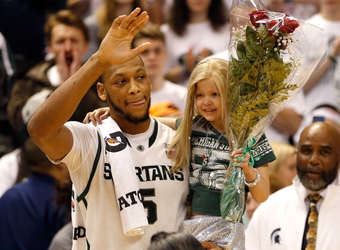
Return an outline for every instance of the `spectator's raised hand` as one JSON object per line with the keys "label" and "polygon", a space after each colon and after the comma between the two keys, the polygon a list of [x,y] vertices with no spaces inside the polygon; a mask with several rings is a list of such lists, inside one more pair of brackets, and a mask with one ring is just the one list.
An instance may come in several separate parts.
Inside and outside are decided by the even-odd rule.
{"label": "spectator's raised hand", "polygon": [[213,54],[208,48],[203,48],[205,49],[202,49],[198,55],[198,62],[209,56]]}
{"label": "spectator's raised hand", "polygon": [[184,61],[185,67],[188,72],[186,73],[191,73],[191,72],[195,67],[197,63],[197,60],[195,55],[193,51],[193,50],[192,46],[191,49],[190,47],[187,53],[184,57]]}
{"label": "spectator's raised hand", "polygon": [[[59,52],[56,55],[56,65],[61,78],[61,84],[65,81],[77,71],[82,65],[82,60],[83,54],[79,50],[71,48],[72,49],[61,48]],[[72,48],[72,45],[68,45],[71,46]]]}

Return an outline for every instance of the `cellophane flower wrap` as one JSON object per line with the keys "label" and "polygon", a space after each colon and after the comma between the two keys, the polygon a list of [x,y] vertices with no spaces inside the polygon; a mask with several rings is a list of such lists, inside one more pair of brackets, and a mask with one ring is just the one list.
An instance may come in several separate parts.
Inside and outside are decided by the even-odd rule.
{"label": "cellophane flower wrap", "polygon": [[[243,153],[252,152],[252,147],[265,131],[279,112],[289,104],[304,85],[319,64],[323,61],[327,50],[321,39],[323,37],[322,30],[306,22],[283,13],[267,11],[260,1],[246,1],[234,0],[231,12],[231,24],[232,28],[229,51],[228,90],[226,103],[228,115],[229,137],[232,150],[243,148]],[[233,222],[240,222],[244,212],[245,202],[245,193],[244,174],[241,168],[231,164],[221,196],[221,214],[225,220]],[[313,58],[308,56],[308,51],[313,51]],[[252,158],[251,164],[258,159]]]}

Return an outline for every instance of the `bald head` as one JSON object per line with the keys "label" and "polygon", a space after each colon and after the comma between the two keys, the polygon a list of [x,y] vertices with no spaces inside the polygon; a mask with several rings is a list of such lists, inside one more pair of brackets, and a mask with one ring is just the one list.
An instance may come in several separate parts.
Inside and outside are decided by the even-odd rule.
{"label": "bald head", "polygon": [[297,172],[302,184],[308,189],[313,191],[317,191],[325,188],[334,181],[338,173],[340,158],[340,133],[333,125],[323,122],[316,122],[305,128],[301,134],[298,146],[297,159]]}
{"label": "bald head", "polygon": [[303,143],[309,138],[319,138],[319,142],[322,143],[327,143],[333,146],[340,154],[340,133],[336,127],[331,124],[324,122],[315,122],[305,128],[300,135],[299,146]]}

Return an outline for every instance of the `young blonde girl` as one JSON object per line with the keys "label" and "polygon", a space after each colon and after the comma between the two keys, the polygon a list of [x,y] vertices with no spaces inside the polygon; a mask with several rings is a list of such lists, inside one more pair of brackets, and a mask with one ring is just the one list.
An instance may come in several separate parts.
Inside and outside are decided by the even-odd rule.
{"label": "young blonde girl", "polygon": [[[244,229],[242,224],[228,223],[221,218],[220,207],[220,200],[221,190],[224,186],[225,179],[230,161],[239,163],[245,175],[245,183],[252,187],[246,188],[259,203],[265,201],[269,195],[268,162],[273,161],[275,157],[264,134],[252,149],[256,151],[255,157],[261,156],[260,160],[255,163],[254,167],[249,165],[249,152],[244,156],[241,148],[231,153],[227,137],[228,133],[228,126],[226,109],[227,91],[227,78],[228,62],[222,59],[212,58],[197,65],[189,78],[186,106],[184,118],[176,120],[177,132],[169,148],[169,152],[174,158],[174,171],[182,168],[189,167],[190,171],[189,183],[192,194],[191,209],[192,218],[183,223],[183,230],[192,234],[201,241],[211,240],[223,248],[234,247],[243,247],[244,241]],[[244,157],[241,163],[237,157]]]}

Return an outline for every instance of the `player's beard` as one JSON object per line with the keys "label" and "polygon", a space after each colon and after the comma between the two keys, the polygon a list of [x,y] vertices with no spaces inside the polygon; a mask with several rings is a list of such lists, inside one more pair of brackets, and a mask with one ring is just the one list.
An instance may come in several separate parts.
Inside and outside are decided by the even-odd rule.
{"label": "player's beard", "polygon": [[128,121],[128,122],[137,124],[140,123],[147,121],[149,118],[149,112],[150,104],[150,100],[149,100],[147,109],[145,111],[144,115],[140,117],[135,116],[131,113],[125,111],[120,108],[114,104],[110,97],[109,101],[111,104],[113,109],[118,113],[125,119]]}
{"label": "player's beard", "polygon": [[[317,167],[312,167],[308,166],[307,169],[303,168],[303,169],[298,166],[297,167],[297,172],[300,180],[303,185],[308,189],[313,191],[317,191],[326,188],[329,184],[333,182],[337,176],[338,170],[338,162],[337,162],[332,169],[326,171]],[[321,179],[317,180],[313,179],[309,179],[306,175],[308,168],[317,168],[322,174],[322,175]]]}

